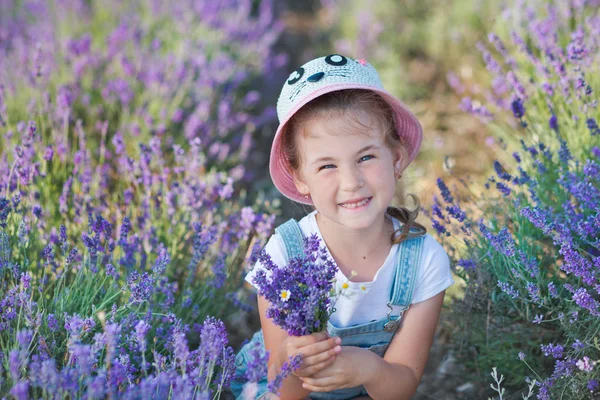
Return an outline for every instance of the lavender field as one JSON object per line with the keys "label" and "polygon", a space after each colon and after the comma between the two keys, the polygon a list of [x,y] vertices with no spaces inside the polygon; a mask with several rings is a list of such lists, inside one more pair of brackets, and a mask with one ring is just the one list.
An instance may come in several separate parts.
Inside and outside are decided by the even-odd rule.
{"label": "lavender field", "polygon": [[[207,399],[232,398],[229,388],[235,372],[235,355],[247,333],[239,321],[257,320],[253,294],[243,280],[258,252],[280,222],[297,215],[299,208],[283,201],[267,179],[268,144],[277,126],[274,94],[297,62],[334,51],[369,60],[381,71],[383,83],[415,109],[425,128],[423,149],[399,191],[419,195],[424,206],[420,222],[433,232],[449,254],[457,288],[447,294],[439,334],[447,337],[443,349],[456,357],[460,373],[447,376],[456,387],[468,381],[470,391],[445,391],[448,399],[600,399],[600,191],[600,1],[511,1],[493,6],[477,0],[425,1],[421,3],[381,0],[373,3],[320,1],[303,14],[285,2],[240,0],[163,2],[159,1],[0,0],[0,398],[30,399]],[[418,398],[437,398],[433,381],[423,380]],[[265,368],[264,354],[256,354],[251,381]]]}

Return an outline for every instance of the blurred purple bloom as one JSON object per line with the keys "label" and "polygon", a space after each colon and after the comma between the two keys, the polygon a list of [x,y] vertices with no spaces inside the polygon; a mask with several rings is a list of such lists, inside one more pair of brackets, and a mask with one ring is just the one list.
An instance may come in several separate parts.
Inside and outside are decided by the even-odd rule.
{"label": "blurred purple bloom", "polygon": [[533,302],[538,303],[540,302],[540,291],[537,285],[531,282],[527,282],[526,288],[529,294],[529,296]]}
{"label": "blurred purple bloom", "polygon": [[496,188],[501,192],[503,196],[507,197],[508,196],[511,194],[511,190],[508,186],[501,182],[497,182],[496,184]]}
{"label": "blurred purple bloom", "polygon": [[201,329],[200,336],[201,345],[203,350],[209,359],[210,360],[216,360],[222,353],[223,349],[228,343],[226,326],[219,320],[209,316],[204,322]]}
{"label": "blurred purple bloom", "polygon": [[472,259],[459,259],[457,262],[457,264],[467,270],[471,269],[475,269],[477,267],[476,262]]}
{"label": "blurred purple bloom", "polygon": [[140,320],[135,326],[135,338],[138,344],[141,353],[145,353],[146,349],[146,341],[145,337],[151,327],[144,320]]}
{"label": "blurred purple bloom", "polygon": [[150,300],[154,289],[154,278],[146,272],[142,274],[135,270],[133,270],[127,281],[128,286],[130,294],[129,302],[133,304],[143,303]]}
{"label": "blurred purple bloom", "polygon": [[511,181],[512,178],[510,174],[508,174],[502,165],[496,160],[494,160],[493,166],[499,178],[506,181]]}
{"label": "blurred purple bloom", "polygon": [[545,356],[551,356],[558,359],[563,357],[564,348],[559,344],[556,344],[550,343],[547,345],[541,345],[541,349]]}
{"label": "blurred purple bloom", "polygon": [[51,161],[53,157],[54,152],[52,147],[51,146],[47,146],[44,150],[44,152],[43,157],[45,161]]}
{"label": "blurred purple bloom", "polygon": [[267,365],[269,357],[269,354],[261,343],[256,342],[254,346],[250,349],[249,349],[247,366],[245,376],[248,382],[258,382],[266,376],[268,371]]}
{"label": "blurred purple bloom", "polygon": [[446,207],[446,211],[453,217],[460,222],[463,222],[466,218],[466,214],[460,207],[456,205],[451,205],[453,206],[448,206]]}
{"label": "blurred purple bloom", "polygon": [[22,380],[24,381],[19,381],[14,385],[10,391],[10,394],[14,396],[17,400],[28,400],[29,398],[29,382],[26,380]]}
{"label": "blurred purple bloom", "polygon": [[55,317],[54,314],[50,314],[47,316],[47,320],[48,328],[51,330],[49,331],[55,332],[58,328],[58,322]]}
{"label": "blurred purple bloom", "polygon": [[498,281],[497,285],[501,290],[503,292],[510,296],[511,298],[515,299],[519,298],[519,292],[511,285],[506,282]]}
{"label": "blurred purple bloom", "polygon": [[517,98],[518,99],[514,99],[511,103],[511,109],[513,113],[513,114],[517,119],[521,119],[525,114],[525,108],[523,104],[521,99]]}
{"label": "blurred purple bloom", "polygon": [[549,127],[553,130],[558,132],[558,122],[557,118],[555,114],[552,114],[552,115],[549,121]]}
{"label": "blurred purple bloom", "polygon": [[586,120],[586,124],[592,136],[600,135],[600,128],[597,123],[595,119],[591,118],[589,118]]}
{"label": "blurred purple bloom", "polygon": [[448,232],[444,225],[440,223],[440,222],[436,220],[432,220],[432,226],[436,231],[439,235],[441,235],[450,236],[450,232]]}
{"label": "blurred purple bloom", "polygon": [[600,317],[599,302],[590,295],[585,288],[580,288],[575,291],[572,297],[576,304],[583,308],[588,309],[593,316]]}
{"label": "blurred purple bloom", "polygon": [[10,201],[5,198],[0,198],[0,227],[2,228],[6,228],[6,221],[11,210],[10,203]]}
{"label": "blurred purple bloom", "polygon": [[454,200],[450,192],[450,191],[444,182],[441,178],[437,178],[437,185],[440,191],[442,196],[446,202],[450,204],[454,203]]}
{"label": "blurred purple bloom", "polygon": [[280,374],[276,376],[274,380],[269,382],[268,385],[269,392],[279,395],[279,390],[284,381],[289,375],[289,374],[301,367],[302,358],[301,355],[298,355],[283,363],[282,368],[281,366]]}

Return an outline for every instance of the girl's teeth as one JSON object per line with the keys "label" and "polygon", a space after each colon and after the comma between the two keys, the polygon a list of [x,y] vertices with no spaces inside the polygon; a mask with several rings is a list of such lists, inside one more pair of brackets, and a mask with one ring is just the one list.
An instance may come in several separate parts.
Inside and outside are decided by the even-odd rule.
{"label": "girl's teeth", "polygon": [[366,204],[369,200],[369,198],[368,198],[358,203],[342,204],[342,207],[349,208],[353,208],[361,206]]}

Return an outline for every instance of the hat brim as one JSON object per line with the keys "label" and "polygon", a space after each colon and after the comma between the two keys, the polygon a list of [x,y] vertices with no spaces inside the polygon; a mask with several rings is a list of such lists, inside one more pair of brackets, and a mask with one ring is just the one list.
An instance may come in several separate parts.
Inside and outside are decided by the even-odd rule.
{"label": "hat brim", "polygon": [[269,167],[271,177],[275,186],[285,197],[302,204],[313,205],[310,198],[306,198],[297,190],[292,177],[285,154],[281,146],[282,134],[286,125],[294,114],[302,107],[319,96],[335,91],[350,89],[366,89],[377,93],[390,105],[394,113],[397,131],[407,145],[408,157],[404,164],[404,168],[411,163],[418,153],[422,139],[422,127],[414,114],[397,98],[381,88],[369,85],[348,84],[343,83],[325,86],[315,91],[297,103],[280,123],[274,138],[271,149]]}

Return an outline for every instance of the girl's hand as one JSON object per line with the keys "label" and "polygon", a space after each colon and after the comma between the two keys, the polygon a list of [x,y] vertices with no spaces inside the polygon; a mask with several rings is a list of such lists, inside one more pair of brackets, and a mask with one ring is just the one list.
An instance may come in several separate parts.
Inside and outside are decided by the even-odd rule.
{"label": "girl's hand", "polygon": [[309,377],[329,366],[334,362],[337,354],[341,352],[341,346],[340,348],[341,339],[337,337],[328,337],[327,332],[319,332],[308,335],[296,337],[289,336],[282,342],[279,357],[280,364],[299,354],[302,354],[302,363],[300,368],[292,373],[298,377]]}
{"label": "girl's hand", "polygon": [[374,378],[377,374],[377,364],[373,357],[380,357],[366,349],[353,346],[342,346],[342,350],[331,365],[317,373],[309,377],[303,377],[299,378],[303,381],[303,388],[315,392],[329,392],[338,389],[349,388],[362,385]]}

